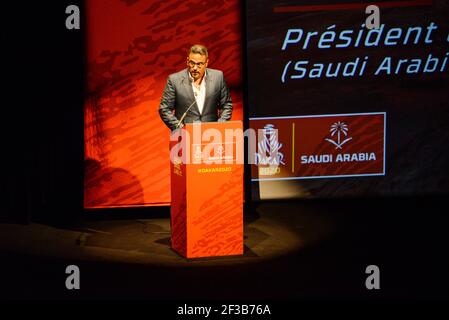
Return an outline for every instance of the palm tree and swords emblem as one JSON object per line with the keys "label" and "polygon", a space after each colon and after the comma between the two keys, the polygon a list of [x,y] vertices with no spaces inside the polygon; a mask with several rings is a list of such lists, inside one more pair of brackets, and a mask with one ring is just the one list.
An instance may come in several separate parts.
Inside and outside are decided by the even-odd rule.
{"label": "palm tree and swords emblem", "polygon": [[347,136],[348,132],[348,126],[343,122],[339,121],[333,124],[332,124],[330,129],[331,137],[332,137],[337,134],[337,141],[327,138],[324,139],[337,147],[334,149],[342,149],[342,146],[349,141],[352,140],[352,137],[348,137],[342,141],[341,142],[342,134],[344,139]]}

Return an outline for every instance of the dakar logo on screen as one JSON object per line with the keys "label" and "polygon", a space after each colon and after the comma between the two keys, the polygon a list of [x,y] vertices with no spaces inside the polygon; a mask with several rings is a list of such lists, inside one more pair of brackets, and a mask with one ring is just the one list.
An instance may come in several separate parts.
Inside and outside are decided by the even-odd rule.
{"label": "dakar logo on screen", "polygon": [[[326,163],[330,163],[349,162],[372,161],[376,161],[376,154],[373,152],[360,152],[356,153],[338,153],[334,159],[334,154],[306,155],[301,155],[301,164]],[[347,135],[349,130],[348,125],[343,122],[339,121],[332,124],[330,128],[330,138],[323,139],[335,146],[335,150],[343,150],[343,146],[350,142],[353,138]]]}
{"label": "dakar logo on screen", "polygon": [[258,143],[258,151],[255,155],[255,163],[259,168],[259,174],[264,175],[272,175],[280,173],[280,165],[285,165],[283,160],[284,156],[280,150],[282,147],[282,143],[279,143],[278,138],[278,131],[272,124],[268,124],[264,126],[263,133],[263,138]]}

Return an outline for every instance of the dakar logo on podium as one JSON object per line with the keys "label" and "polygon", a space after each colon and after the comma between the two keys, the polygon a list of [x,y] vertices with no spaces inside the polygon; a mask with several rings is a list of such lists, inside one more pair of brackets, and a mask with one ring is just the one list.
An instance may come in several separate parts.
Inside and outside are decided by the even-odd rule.
{"label": "dakar logo on podium", "polygon": [[201,147],[201,145],[197,145],[195,146],[194,157],[194,161],[197,162],[201,161],[203,159],[203,155]]}
{"label": "dakar logo on podium", "polygon": [[[259,170],[259,174],[264,175],[273,175],[281,172],[279,166],[280,164],[285,165],[283,160],[284,156],[279,150],[282,148],[282,144],[278,142],[278,130],[274,128],[274,125],[270,124],[266,124],[263,130],[263,140],[258,142],[258,151],[255,155],[255,164],[259,166]],[[268,167],[260,167],[262,165],[268,165]]]}
{"label": "dakar logo on podium", "polygon": [[178,156],[177,156],[173,158],[173,173],[178,175],[179,176],[183,176],[181,167],[183,163],[182,162],[182,158]]}
{"label": "dakar logo on podium", "polygon": [[193,163],[210,162],[232,161],[236,161],[234,154],[227,154],[225,149],[225,145],[230,145],[229,150],[231,150],[233,142],[225,142],[223,143],[208,143],[209,147],[208,150],[204,151],[204,147],[202,144],[198,144],[194,145]]}

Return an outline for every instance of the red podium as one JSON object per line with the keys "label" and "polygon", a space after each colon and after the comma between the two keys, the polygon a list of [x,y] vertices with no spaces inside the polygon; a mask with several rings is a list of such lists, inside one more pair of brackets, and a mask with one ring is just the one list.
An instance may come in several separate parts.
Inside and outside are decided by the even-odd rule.
{"label": "red podium", "polygon": [[240,121],[216,122],[188,124],[183,128],[173,132],[170,139],[171,193],[171,247],[183,257],[190,258],[235,255],[243,254],[243,150],[243,128],[241,120]]}

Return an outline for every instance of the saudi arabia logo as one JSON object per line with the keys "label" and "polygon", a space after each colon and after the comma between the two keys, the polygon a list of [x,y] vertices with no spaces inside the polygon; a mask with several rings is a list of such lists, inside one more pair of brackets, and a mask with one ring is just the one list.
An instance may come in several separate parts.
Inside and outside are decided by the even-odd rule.
{"label": "saudi arabia logo", "polygon": [[342,149],[342,146],[349,141],[352,140],[352,137],[347,137],[348,133],[348,126],[343,122],[339,121],[333,124],[332,124],[330,129],[331,137],[332,137],[336,136],[337,140],[328,139],[330,138],[325,138],[325,140],[335,145],[335,149]]}

